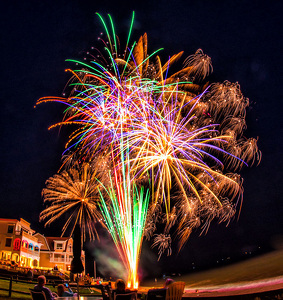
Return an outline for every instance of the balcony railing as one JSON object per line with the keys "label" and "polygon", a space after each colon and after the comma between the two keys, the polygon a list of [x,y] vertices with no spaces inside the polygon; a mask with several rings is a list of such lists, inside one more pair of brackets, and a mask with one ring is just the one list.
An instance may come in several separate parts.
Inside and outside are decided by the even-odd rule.
{"label": "balcony railing", "polygon": [[51,257],[50,260],[50,262],[61,262],[70,263],[72,261],[72,257],[63,258],[57,257]]}
{"label": "balcony railing", "polygon": [[63,258],[54,258],[49,260],[52,262],[65,262],[65,259]]}
{"label": "balcony railing", "polygon": [[40,256],[40,252],[38,251],[36,251],[22,247],[21,248],[21,252],[24,253],[31,254],[31,255],[39,257]]}

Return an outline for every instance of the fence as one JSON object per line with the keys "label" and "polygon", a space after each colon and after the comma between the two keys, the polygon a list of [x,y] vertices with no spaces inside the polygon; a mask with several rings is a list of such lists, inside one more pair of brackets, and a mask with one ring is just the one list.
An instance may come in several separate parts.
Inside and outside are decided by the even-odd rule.
{"label": "fence", "polygon": [[[33,288],[37,283],[37,281],[27,281],[26,277],[15,275],[0,275],[0,283],[5,283],[2,285],[0,285],[0,291],[4,291],[8,293],[5,296],[11,297],[13,293],[17,294],[24,295],[27,299],[30,294],[28,290]],[[81,285],[74,283],[70,285],[73,291],[80,295],[95,297],[101,297],[101,293],[96,291],[95,290],[93,285]],[[46,285],[51,291],[56,292],[56,288],[59,283],[62,283],[62,281],[54,280],[48,280]]]}
{"label": "fence", "polygon": [[[6,291],[8,297],[11,297],[13,293],[25,295],[29,295],[29,289],[31,289],[38,283],[35,281],[27,280],[25,277],[16,275],[0,275],[0,280],[1,284],[0,289],[2,291]],[[60,282],[53,281],[49,281],[46,285],[46,286],[50,286],[53,290],[55,290],[55,286]],[[16,284],[16,289],[15,287]]]}

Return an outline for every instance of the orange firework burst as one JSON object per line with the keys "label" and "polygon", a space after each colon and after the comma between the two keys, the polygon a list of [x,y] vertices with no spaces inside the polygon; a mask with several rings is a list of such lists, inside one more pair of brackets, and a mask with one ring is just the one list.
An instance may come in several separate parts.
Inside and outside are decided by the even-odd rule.
{"label": "orange firework burst", "polygon": [[71,236],[77,223],[80,226],[84,240],[87,231],[92,239],[93,238],[98,235],[95,227],[96,223],[101,221],[102,216],[98,209],[99,194],[98,193],[98,183],[96,179],[96,172],[87,164],[79,165],[76,163],[68,170],[63,170],[62,172],[51,177],[46,182],[46,188],[43,189],[42,194],[47,208],[42,211],[40,215],[40,220],[47,220],[45,225],[48,225],[63,215],[67,215],[68,218],[62,230],[62,236],[70,225],[71,230]]}

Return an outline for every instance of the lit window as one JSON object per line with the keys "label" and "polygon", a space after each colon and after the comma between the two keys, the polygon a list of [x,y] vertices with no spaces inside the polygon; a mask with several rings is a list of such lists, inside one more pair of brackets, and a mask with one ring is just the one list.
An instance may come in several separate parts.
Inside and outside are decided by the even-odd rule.
{"label": "lit window", "polygon": [[24,248],[28,248],[28,242],[25,240],[23,240],[22,243],[22,247]]}
{"label": "lit window", "polygon": [[17,237],[14,241],[14,245],[13,250],[18,251],[20,250],[21,244],[21,240],[18,238]]}

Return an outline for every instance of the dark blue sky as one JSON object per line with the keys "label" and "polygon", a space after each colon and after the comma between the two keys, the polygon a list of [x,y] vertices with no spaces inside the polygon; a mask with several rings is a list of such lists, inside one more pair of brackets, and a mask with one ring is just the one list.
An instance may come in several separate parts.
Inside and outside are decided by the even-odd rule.
{"label": "dark blue sky", "polygon": [[[58,170],[65,140],[58,130],[47,131],[48,127],[61,119],[62,108],[56,104],[42,105],[34,109],[36,100],[44,96],[60,96],[69,77],[64,71],[68,66],[64,59],[71,58],[83,58],[85,52],[94,45],[102,28],[95,12],[112,15],[119,35],[127,35],[132,10],[136,12],[133,40],[147,31],[151,53],[161,47],[165,49],[161,55],[165,58],[184,49],[186,57],[200,48],[212,58],[214,70],[213,77],[214,81],[239,81],[244,95],[250,99],[250,107],[247,112],[248,129],[245,135],[249,137],[259,137],[258,144],[263,156],[260,166],[244,170],[244,200],[239,222],[235,221],[227,228],[223,225],[214,225],[206,236],[199,237],[196,232],[178,257],[172,256],[168,263],[183,264],[189,259],[209,260],[220,254],[227,255],[261,246],[278,247],[274,241],[283,240],[282,169],[282,31],[282,21],[283,1],[212,1],[208,0],[164,1],[99,1],[65,1],[11,0],[1,2],[1,72],[2,76],[0,93],[1,105],[1,178],[0,182],[1,200],[0,217],[18,218],[22,217],[31,222],[33,228],[43,231],[43,225],[38,223],[38,216],[43,207],[41,193],[45,180]],[[52,234],[52,229],[46,233]]]}

